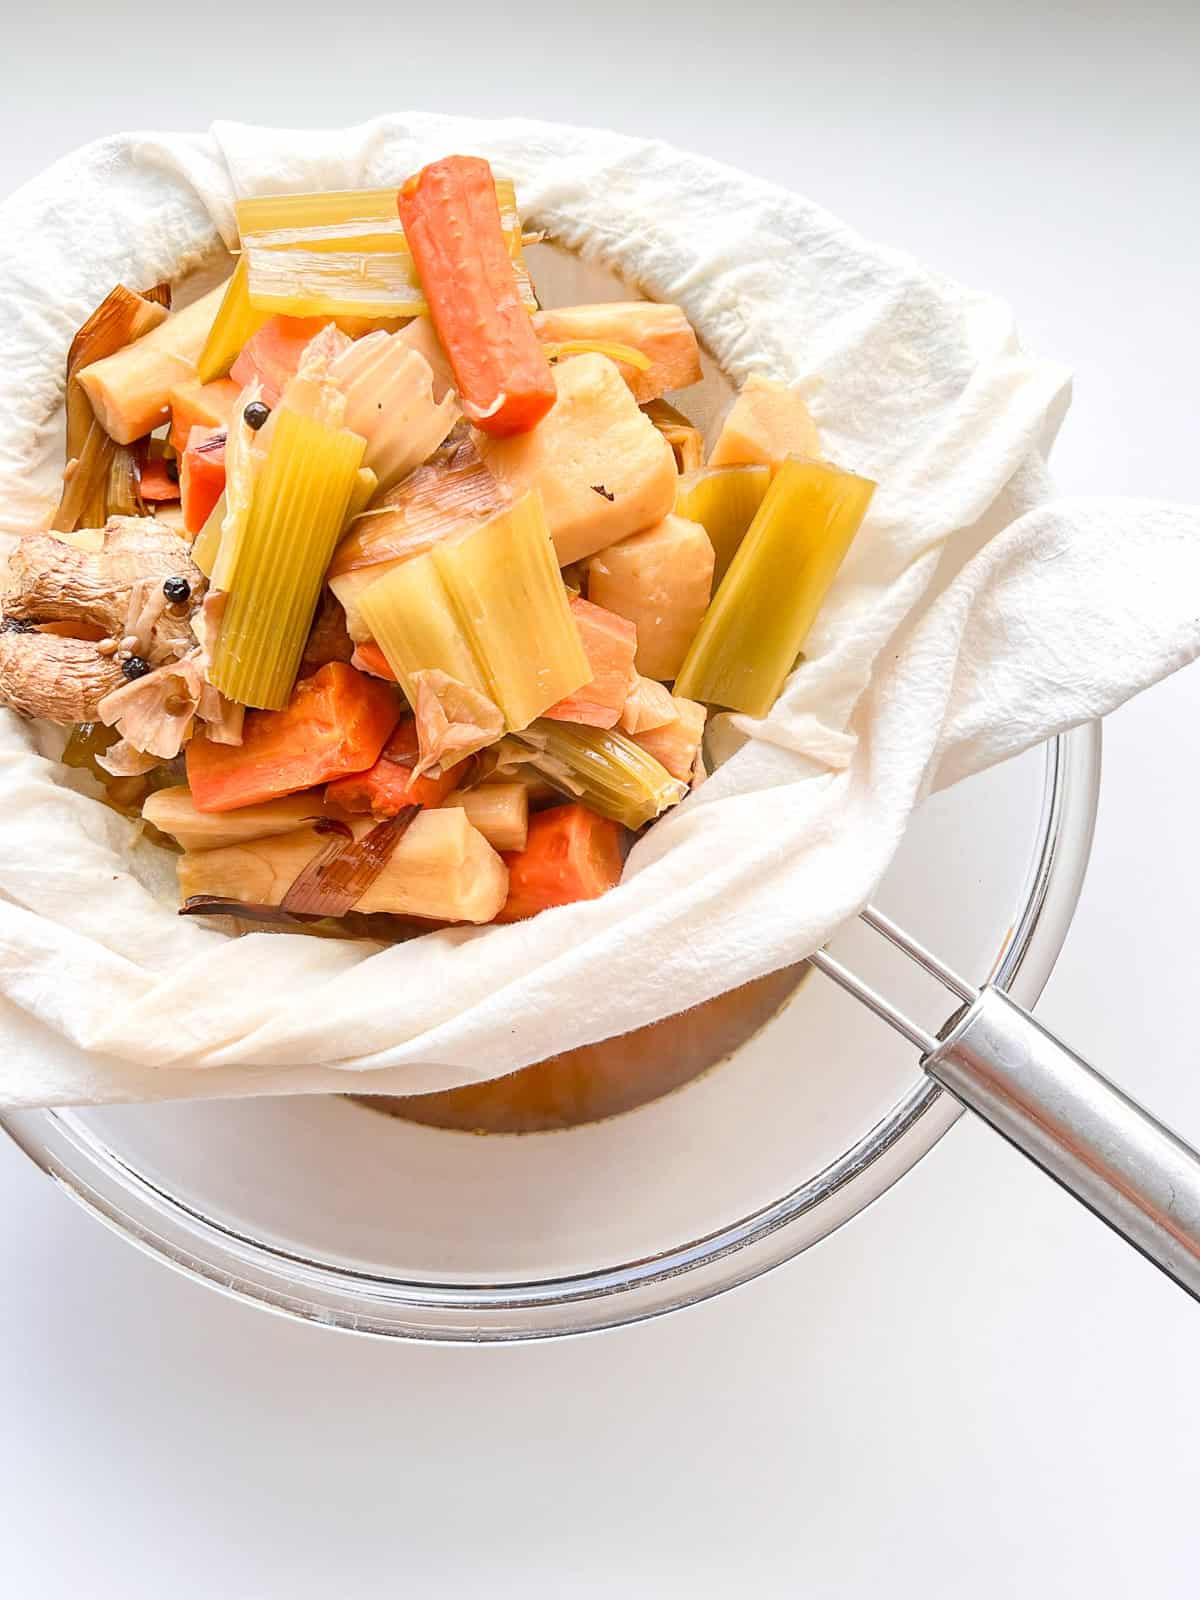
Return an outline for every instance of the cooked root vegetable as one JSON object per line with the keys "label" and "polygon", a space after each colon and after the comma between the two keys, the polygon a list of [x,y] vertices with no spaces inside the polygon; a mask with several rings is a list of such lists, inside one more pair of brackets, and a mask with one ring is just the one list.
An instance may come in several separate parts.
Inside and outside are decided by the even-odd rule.
{"label": "cooked root vegetable", "polygon": [[[155,505],[180,500],[180,489],[177,463],[173,460],[169,463],[163,455],[150,452],[141,455],[138,466],[139,487],[142,500]],[[152,445],[157,445],[157,441],[151,441]]]}
{"label": "cooked root vegetable", "polygon": [[536,332],[541,340],[558,344],[596,341],[628,346],[640,353],[647,365],[637,366],[618,360],[618,369],[640,405],[656,399],[666,392],[691,386],[702,378],[697,337],[679,306],[642,301],[616,301],[538,311],[533,318]]}
{"label": "cooked root vegetable", "polygon": [[[248,706],[277,710],[288,702],[330,558],[345,520],[365,447],[361,437],[345,429],[329,427],[285,407],[279,412],[231,570],[216,582],[231,595],[211,658],[209,680],[229,698]],[[215,573],[222,574],[225,564],[224,538]]]}
{"label": "cooked root vegetable", "polygon": [[790,455],[819,458],[821,451],[818,433],[804,400],[798,390],[755,373],[746,380],[726,418],[709,457],[709,465],[713,467],[746,464],[776,465]]}
{"label": "cooked root vegetable", "polygon": [[239,390],[256,382],[260,385],[264,404],[274,407],[298,371],[303,354],[314,338],[328,325],[329,319],[272,316],[253,334],[232,364],[230,377]]}
{"label": "cooked root vegetable", "polygon": [[433,400],[433,372],[425,358],[397,335],[375,333],[355,342],[331,365],[329,375],[345,397],[345,425],[367,441],[363,464],[374,473],[385,491],[428,459],[441,446],[461,415],[451,395],[445,395],[439,404]]}
{"label": "cooked root vegetable", "polygon": [[168,443],[180,455],[187,447],[193,428],[200,427],[210,431],[227,428],[242,387],[226,377],[204,385],[195,379],[176,386],[170,391],[168,399],[171,411],[171,426]]}
{"label": "cooked root vegetable", "polygon": [[461,807],[472,824],[497,851],[521,851],[526,847],[529,822],[529,787],[520,780],[485,784],[473,789],[454,791],[442,802],[445,807]]}
{"label": "cooked root vegetable", "polygon": [[695,774],[706,721],[706,707],[697,702],[673,696],[674,717],[669,722],[631,734],[634,742],[663,765],[671,775],[689,784]]}
{"label": "cooked root vegetable", "polygon": [[544,715],[555,720],[577,722],[601,728],[613,727],[621,715],[634,675],[634,660],[637,648],[637,631],[634,624],[575,595],[570,602],[571,614],[578,629],[592,676],[581,688],[549,708]]}
{"label": "cooked root vegetable", "polygon": [[456,764],[438,777],[414,776],[414,768],[419,758],[417,730],[414,718],[406,715],[401,720],[374,765],[365,771],[339,779],[326,786],[325,795],[327,803],[336,809],[351,813],[368,813],[378,818],[391,817],[411,805],[430,807],[440,805],[464,775],[462,763]]}
{"label": "cooked root vegetable", "polygon": [[147,798],[142,808],[142,816],[163,833],[172,836],[184,850],[194,852],[225,847],[289,832],[323,816],[325,799],[320,789],[290,795],[266,802],[219,813],[199,811],[186,785],[160,789]]}
{"label": "cooked root vegetable", "polygon": [[589,565],[588,593],[592,600],[636,624],[637,633],[636,669],[644,676],[668,681],[676,675],[709,604],[714,563],[714,550],[702,526],[672,514],[655,526],[595,555]]}
{"label": "cooked root vegetable", "polygon": [[342,663],[332,663],[297,684],[286,707],[278,711],[249,713],[245,720],[241,746],[216,745],[205,738],[194,738],[187,748],[188,780],[195,806],[203,812],[226,812],[297,792],[373,766],[400,717],[402,706],[393,688]]}
{"label": "cooked root vegetable", "polygon": [[511,729],[523,728],[553,704],[582,687],[592,676],[559,574],[537,496],[526,495],[513,508],[399,566],[362,593],[358,604],[372,635],[413,704],[416,700],[415,673],[434,668],[496,702]]}
{"label": "cooked root vegetable", "polygon": [[677,715],[674,698],[664,684],[636,673],[622,709],[618,724],[622,732],[634,735],[663,726],[675,720]]}
{"label": "cooked root vegetable", "polygon": [[226,478],[226,433],[223,428],[215,429],[198,426],[193,429],[179,464],[179,480],[176,492],[181,498],[185,527],[189,533],[199,534],[224,493]]}
{"label": "cooked root vegetable", "polygon": [[350,663],[359,670],[394,683],[398,681],[381,649],[373,640],[367,640],[355,645]]}
{"label": "cooked root vegetable", "polygon": [[[504,862],[459,808],[420,811],[401,837],[386,864],[353,909],[362,913],[388,913],[448,922],[486,923],[494,918],[506,900],[508,875]],[[185,901],[197,895],[253,904],[279,906],[305,867],[326,848],[329,836],[314,827],[307,827],[244,844],[182,856],[178,867],[179,887]],[[368,817],[350,824],[356,838],[361,838],[377,825]]]}
{"label": "cooked root vegetable", "polygon": [[687,788],[630,738],[616,730],[601,730],[540,719],[533,727],[513,740],[528,751],[527,763],[569,797],[581,799],[589,808],[634,830],[653,819],[684,797]]}
{"label": "cooked root vegetable", "polygon": [[233,273],[224,286],[224,293],[197,363],[197,374],[200,382],[206,384],[226,376],[241,350],[269,318],[270,312],[253,308],[249,302],[247,261],[243,253],[238,258]]}
{"label": "cooked root vegetable", "polygon": [[0,636],[0,702],[22,715],[67,725],[97,721],[99,702],[125,681],[120,667],[110,658],[100,657],[94,642],[35,632],[1,631]]}
{"label": "cooked root vegetable", "polygon": [[715,552],[714,589],[721,582],[759,507],[770,483],[771,469],[763,464],[702,469],[685,473],[678,486],[675,509],[678,514],[705,527]]}
{"label": "cooked root vegetable", "polygon": [[[429,310],[417,270],[401,225],[395,188],[302,195],[265,196],[238,202],[237,211],[244,260],[247,264],[247,301],[253,306],[294,316],[329,315],[372,320],[418,316]],[[511,183],[497,180],[493,196],[499,208],[505,248],[511,260],[521,299],[532,310],[537,306],[522,257],[522,231]]]}
{"label": "cooked root vegetable", "polygon": [[197,376],[197,362],[224,291],[221,285],[124,348],[79,370],[78,378],[102,427],[116,443],[129,444],[155,429],[167,419],[169,395],[172,388]]}
{"label": "cooked root vegetable", "polygon": [[644,412],[671,446],[678,471],[684,473],[698,469],[703,461],[704,443],[702,434],[682,413],[661,398],[643,406]]}
{"label": "cooked root vegetable", "polygon": [[675,684],[675,694],[758,716],[766,716],[792,669],[833,580],[863,520],[876,485],[823,463],[790,459],[779,468],[695,638]]}
{"label": "cooked root vegetable", "polygon": [[562,364],[557,373],[558,399],[534,431],[516,438],[480,440],[481,455],[494,474],[516,494],[538,490],[561,566],[575,562],[655,523],[668,514],[674,501],[677,473],[671,447],[637,405],[612,361],[598,355],[582,355]]}
{"label": "cooked root vegetable", "polygon": [[465,413],[484,432],[496,438],[525,433],[536,425],[555,402],[555,379],[524,306],[505,239],[491,169],[486,161],[473,157],[453,156],[426,166],[399,189],[398,210],[438,337],[447,355]]}
{"label": "cooked root vegetable", "polygon": [[600,896],[618,884],[623,866],[619,825],[577,803],[542,811],[531,819],[525,849],[504,855],[509,874],[509,893],[497,921],[511,922],[530,917],[543,910]]}

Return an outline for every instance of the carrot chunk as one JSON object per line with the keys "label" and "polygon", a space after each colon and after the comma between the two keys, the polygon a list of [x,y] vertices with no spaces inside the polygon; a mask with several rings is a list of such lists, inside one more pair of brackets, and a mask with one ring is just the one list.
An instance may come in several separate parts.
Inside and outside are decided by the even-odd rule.
{"label": "carrot chunk", "polygon": [[430,164],[404,184],[398,194],[398,212],[424,291],[434,327],[448,358],[466,415],[485,433],[499,437],[530,431],[555,402],[555,379],[521,296],[505,242],[490,164],[479,158],[452,156]]}
{"label": "carrot chunk", "polygon": [[402,704],[393,688],[358,672],[347,664],[335,661],[297,683],[287,706],[277,711],[251,711],[246,714],[242,746],[217,744],[200,735],[187,745],[188,782],[196,809],[207,812],[228,811],[312,787],[373,766],[401,716]]}
{"label": "carrot chunk", "polygon": [[352,658],[352,665],[361,671],[394,683],[398,681],[382,650],[374,640],[366,640],[356,645]]}
{"label": "carrot chunk", "polygon": [[273,408],[297,371],[304,349],[331,319],[327,318],[298,318],[279,315],[271,317],[248,341],[232,365],[230,375],[240,390],[256,380],[261,385],[263,402]]}
{"label": "carrot chunk", "polygon": [[400,722],[374,765],[366,771],[338,779],[325,787],[326,804],[351,813],[369,813],[380,819],[393,816],[407,806],[438,807],[465,773],[466,762],[459,762],[437,778],[426,775],[414,778],[412,770],[420,755],[415,718],[406,715]]}
{"label": "carrot chunk", "polygon": [[634,660],[637,649],[637,630],[634,623],[576,596],[571,599],[571,609],[592,673],[591,680],[573,694],[562,699],[543,714],[551,719],[575,722],[603,729],[613,728],[619,719],[634,678]]}
{"label": "carrot chunk", "polygon": [[622,870],[621,829],[617,823],[599,816],[580,804],[569,804],[535,814],[530,819],[527,845],[523,851],[502,854],[509,871],[509,894],[497,921],[510,922],[533,916],[543,909],[599,897],[618,883]]}
{"label": "carrot chunk", "polygon": [[147,456],[141,463],[139,473],[139,487],[142,500],[155,504],[180,500],[181,491],[178,475],[173,478],[168,471],[166,460],[160,456]]}
{"label": "carrot chunk", "polygon": [[224,490],[226,479],[226,433],[224,429],[212,429],[199,426],[193,428],[180,462],[178,491],[181,497],[185,528],[193,535],[200,532]]}
{"label": "carrot chunk", "polygon": [[185,449],[195,426],[207,429],[227,428],[242,387],[231,379],[221,378],[207,384],[192,380],[179,384],[170,391],[171,425],[168,443],[181,455]]}

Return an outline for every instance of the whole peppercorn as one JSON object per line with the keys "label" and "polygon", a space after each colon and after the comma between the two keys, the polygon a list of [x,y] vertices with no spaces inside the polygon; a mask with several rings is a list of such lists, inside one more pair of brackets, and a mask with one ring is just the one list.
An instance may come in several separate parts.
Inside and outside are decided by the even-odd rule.
{"label": "whole peppercorn", "polygon": [[167,600],[175,604],[185,604],[191,599],[191,587],[189,582],[185,577],[179,576],[167,577],[163,584],[163,592]]}
{"label": "whole peppercorn", "polygon": [[270,416],[270,410],[262,401],[252,401],[244,408],[243,418],[248,427],[255,431],[261,429]]}
{"label": "whole peppercorn", "polygon": [[141,657],[134,655],[122,663],[122,673],[127,680],[132,682],[145,676],[152,670],[148,661]]}
{"label": "whole peppercorn", "polygon": [[28,633],[34,630],[35,624],[29,620],[5,616],[0,623],[0,632],[9,633]]}

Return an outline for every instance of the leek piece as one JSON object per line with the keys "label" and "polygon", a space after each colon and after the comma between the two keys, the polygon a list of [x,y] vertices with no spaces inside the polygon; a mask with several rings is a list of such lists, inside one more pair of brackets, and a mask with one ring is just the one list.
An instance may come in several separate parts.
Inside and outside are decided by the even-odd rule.
{"label": "leek piece", "polygon": [[599,813],[635,831],[683,798],[688,786],[670,775],[663,765],[630,738],[616,730],[602,730],[582,725],[539,720],[524,734],[516,737],[530,749],[529,764],[542,773],[554,786]]}
{"label": "leek piece", "polygon": [[693,470],[681,477],[677,492],[675,510],[676,514],[703,525],[715,550],[714,588],[720,584],[766,493],[770,480],[770,469],[762,464]]}
{"label": "leek piece", "polygon": [[270,312],[251,307],[248,288],[248,270],[246,258],[243,254],[238,259],[197,364],[197,375],[200,383],[206,384],[229,373],[231,366],[245,344],[269,319]]}
{"label": "leek piece", "polygon": [[[237,209],[250,304],[258,310],[295,316],[411,317],[428,312],[420,281],[399,220],[396,189],[271,196],[238,202]],[[537,304],[523,256],[521,227],[512,183],[498,180],[496,188],[503,228],[523,301],[533,310]]]}
{"label": "leek piece", "polygon": [[347,514],[347,527],[367,508],[379,489],[378,476],[368,467],[359,467]]}
{"label": "leek piece", "polygon": [[641,408],[671,446],[678,471],[682,474],[694,471],[701,466],[704,456],[704,437],[682,412],[660,397],[645,403]]}
{"label": "leek piece", "polygon": [[771,708],[797,658],[821,606],[866,513],[876,484],[823,463],[789,457],[778,469],[756,515],[698,631],[675,683],[675,696],[715,704],[755,716],[764,716]]}
{"label": "leek piece", "polygon": [[[223,584],[230,594],[212,656],[209,681],[234,702],[276,710],[288,702],[330,557],[346,519],[364,449],[363,439],[347,430],[328,427],[317,420],[283,408],[278,410],[268,452],[254,489],[250,512]],[[222,541],[220,566],[224,563],[226,539]]]}
{"label": "leek piece", "polygon": [[358,596],[360,612],[410,700],[415,701],[414,673],[436,668],[492,699],[502,709],[508,729],[518,730],[590,680],[591,670],[570,611],[539,498],[531,493],[506,511],[395,567]]}

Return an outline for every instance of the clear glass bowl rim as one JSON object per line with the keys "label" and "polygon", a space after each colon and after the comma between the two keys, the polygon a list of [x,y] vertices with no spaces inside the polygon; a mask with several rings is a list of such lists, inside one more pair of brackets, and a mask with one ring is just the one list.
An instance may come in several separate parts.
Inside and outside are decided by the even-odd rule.
{"label": "clear glass bowl rim", "polygon": [[[929,1079],[918,1083],[871,1130],[834,1162],[779,1199],[704,1236],[643,1259],[571,1276],[484,1285],[423,1282],[371,1274],[286,1252],[225,1226],[180,1202],[120,1159],[71,1112],[51,1109],[0,1113],[0,1128],[77,1202],[120,1235],[189,1277],[276,1313],[344,1330],[408,1340],[472,1344],[559,1337],[624,1325],[688,1306],[751,1280],[808,1249],[875,1200],[927,1153],[961,1114],[961,1108]],[[994,960],[991,978],[1027,1007],[1036,1002],[1054,966],[1078,902],[1092,841],[1099,788],[1101,738],[1098,722],[1055,737],[1046,744],[1042,814],[1021,908]]]}

